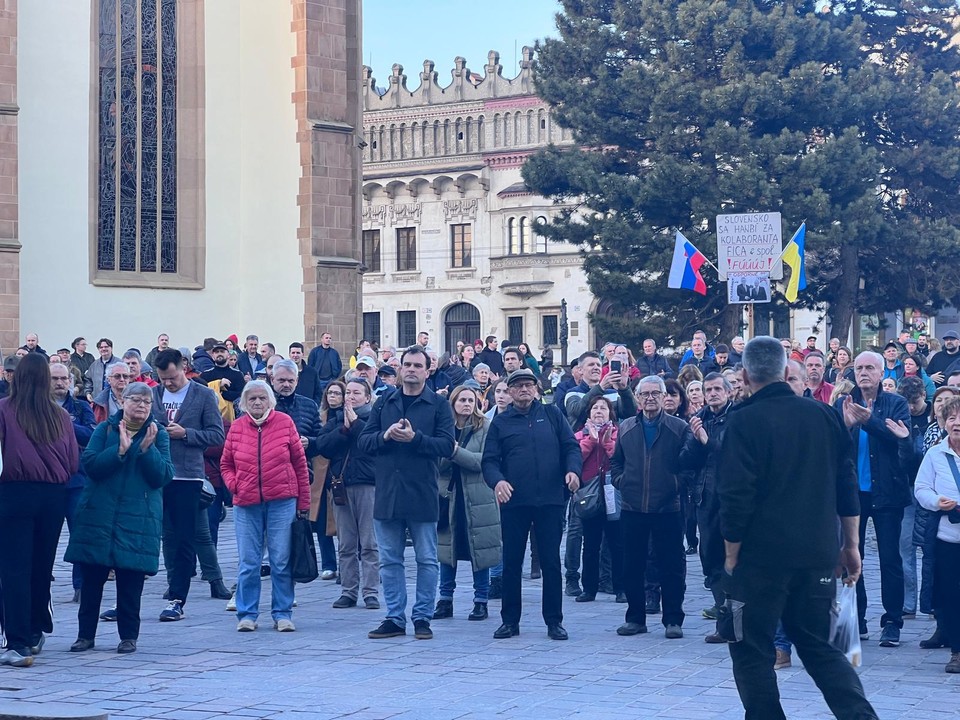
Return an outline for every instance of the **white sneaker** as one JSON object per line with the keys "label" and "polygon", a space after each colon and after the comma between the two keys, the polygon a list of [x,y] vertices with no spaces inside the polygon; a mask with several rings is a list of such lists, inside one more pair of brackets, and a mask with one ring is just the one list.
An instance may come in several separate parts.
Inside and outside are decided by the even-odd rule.
{"label": "white sneaker", "polygon": [[282,632],[294,632],[296,629],[294,623],[289,619],[281,619],[274,622],[274,627],[277,631]]}
{"label": "white sneaker", "polygon": [[320,575],[320,580],[334,580],[337,576],[337,572],[330,570],[324,570]]}
{"label": "white sneaker", "polygon": [[238,622],[237,629],[238,632],[252,632],[256,630],[258,626],[254,620],[246,618]]}
{"label": "white sneaker", "polygon": [[233,593],[225,608],[225,611],[232,612],[236,611],[236,593]]}

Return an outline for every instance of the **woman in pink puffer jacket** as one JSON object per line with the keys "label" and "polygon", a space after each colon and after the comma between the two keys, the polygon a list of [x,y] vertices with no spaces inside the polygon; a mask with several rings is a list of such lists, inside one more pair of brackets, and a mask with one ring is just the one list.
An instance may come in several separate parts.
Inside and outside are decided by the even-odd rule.
{"label": "woman in pink puffer jacket", "polygon": [[275,630],[289,632],[296,630],[291,618],[294,598],[294,585],[290,569],[291,525],[296,516],[308,513],[310,496],[307,464],[303,444],[292,419],[287,415],[275,411],[276,399],[268,383],[259,380],[246,383],[239,404],[244,414],[233,422],[227,435],[221,460],[221,471],[225,485],[233,495],[234,517],[239,563],[236,599],[239,632],[256,631],[261,587],[260,570],[265,537],[271,570],[272,595],[271,610]]}

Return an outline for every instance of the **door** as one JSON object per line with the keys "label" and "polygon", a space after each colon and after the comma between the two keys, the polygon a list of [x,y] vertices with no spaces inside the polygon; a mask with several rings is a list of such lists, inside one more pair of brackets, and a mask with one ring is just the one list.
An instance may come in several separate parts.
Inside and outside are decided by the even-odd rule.
{"label": "door", "polygon": [[443,350],[451,353],[455,353],[457,342],[471,343],[481,337],[480,328],[480,315],[478,309],[469,303],[457,303],[446,310],[444,317],[444,334],[445,344]]}

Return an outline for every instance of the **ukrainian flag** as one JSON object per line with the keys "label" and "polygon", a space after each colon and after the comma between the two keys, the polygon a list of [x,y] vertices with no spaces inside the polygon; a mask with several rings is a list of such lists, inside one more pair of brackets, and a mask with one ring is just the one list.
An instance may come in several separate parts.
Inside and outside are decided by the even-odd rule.
{"label": "ukrainian flag", "polygon": [[782,257],[783,262],[791,268],[791,275],[785,291],[785,298],[791,303],[797,300],[798,291],[805,289],[807,284],[806,280],[804,251],[805,239],[805,223],[803,223],[789,242],[784,251]]}

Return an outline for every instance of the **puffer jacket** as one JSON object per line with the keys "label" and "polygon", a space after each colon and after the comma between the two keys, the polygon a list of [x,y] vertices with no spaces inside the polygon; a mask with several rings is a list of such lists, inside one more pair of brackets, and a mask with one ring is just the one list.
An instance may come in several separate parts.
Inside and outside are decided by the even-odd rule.
{"label": "puffer jacket", "polygon": [[[375,485],[375,456],[360,450],[357,446],[357,441],[366,424],[372,409],[371,403],[355,408],[357,419],[347,428],[344,424],[343,411],[338,411],[331,414],[316,440],[316,446],[320,454],[330,460],[327,479],[338,477],[342,472],[344,484],[349,486],[368,484]],[[346,472],[342,469],[345,458],[347,462]]]}
{"label": "puffer jacket", "polygon": [[[300,436],[306,437],[308,441],[305,453],[308,460],[320,454],[316,444],[316,439],[321,431],[321,426],[319,414],[319,406],[311,399],[302,395],[294,393],[286,397],[276,394],[277,404],[275,410],[285,414],[292,418]],[[310,485],[314,480],[312,463],[307,462]]]}
{"label": "puffer jacket", "polygon": [[458,501],[456,483],[449,491],[454,465],[459,465],[466,523],[466,534],[473,572],[495,567],[501,560],[501,535],[499,507],[493,490],[484,482],[481,467],[482,456],[490,421],[484,418],[483,427],[472,433],[464,446],[455,446],[453,458],[445,458],[440,461],[438,487],[440,494],[449,497],[449,525],[444,531],[438,531],[438,560],[447,565],[456,565],[456,556],[453,538],[461,534],[456,508]]}
{"label": "puffer jacket", "polygon": [[297,510],[308,511],[310,504],[310,491],[306,457],[294,421],[287,415],[273,410],[263,424],[258,427],[248,415],[241,416],[231,426],[225,442],[221,465],[221,471],[225,485],[232,494],[234,506],[249,506],[280,499],[297,498]]}

